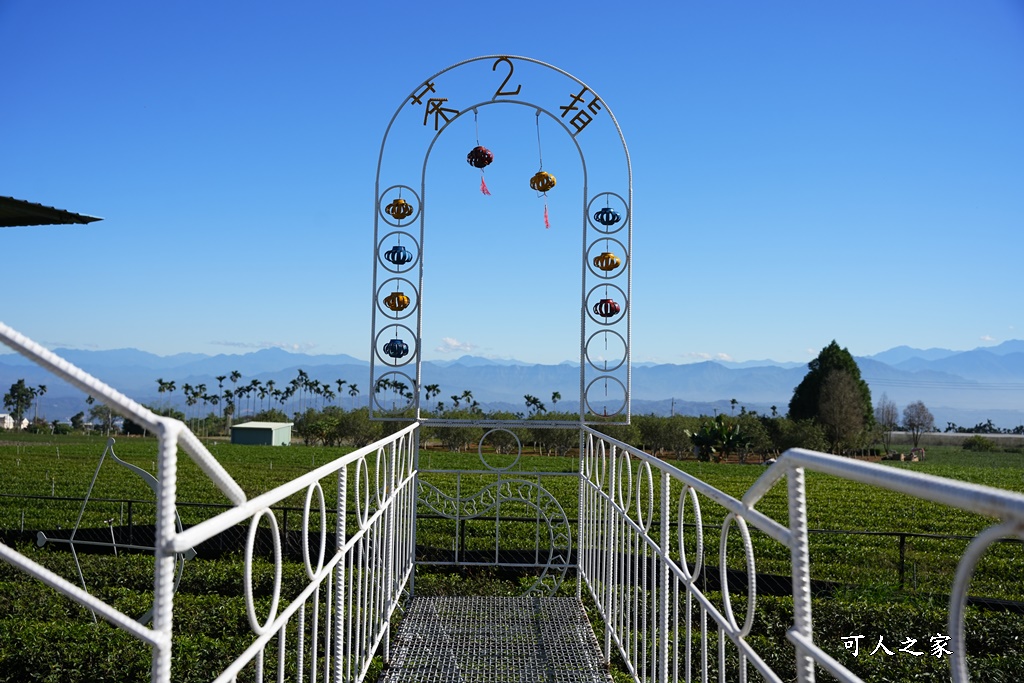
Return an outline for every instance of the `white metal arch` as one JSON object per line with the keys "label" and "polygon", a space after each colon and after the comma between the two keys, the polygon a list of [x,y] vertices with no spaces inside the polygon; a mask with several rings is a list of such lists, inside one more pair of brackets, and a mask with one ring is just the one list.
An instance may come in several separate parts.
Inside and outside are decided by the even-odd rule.
{"label": "white metal arch", "polygon": [[[494,104],[510,104],[527,107],[553,120],[569,135],[580,157],[583,176],[581,291],[579,411],[581,422],[628,423],[630,414],[631,269],[632,263],[632,175],[628,149],[616,118],[602,98],[588,85],[563,70],[532,58],[503,55],[491,55],[465,60],[440,71],[423,81],[405,98],[388,123],[379,152],[375,188],[374,263],[371,344],[370,410],[372,419],[410,419],[410,411],[421,421],[437,424],[458,424],[468,421],[425,418],[421,415],[419,389],[422,385],[421,346],[423,319],[420,298],[424,283],[423,255],[426,241],[426,175],[431,153],[443,132],[462,116]],[[585,151],[579,135],[604,112],[621,147],[624,174],[620,184],[594,195],[591,191]],[[434,131],[422,141],[422,162],[417,170],[408,169],[404,177],[383,179],[388,144],[403,113],[424,108],[422,126],[427,128],[433,115]],[[468,106],[450,106],[439,79],[456,68],[480,62],[491,63],[496,80],[507,67],[507,73],[489,99],[475,99]],[[572,82],[569,104],[556,104],[550,93],[542,104],[520,97],[523,83],[513,80],[516,63],[533,65]],[[624,251],[620,273],[602,275],[588,265],[590,251],[600,240],[616,242]],[[588,212],[597,197],[616,198],[625,206],[621,227],[602,230]],[[601,286],[618,290],[623,298],[621,311],[601,319],[587,312],[593,307],[588,301]],[[588,351],[588,343],[600,334],[607,341],[609,333],[620,339],[623,348],[621,360],[600,363]],[[404,226],[401,218],[390,221],[384,207],[391,192],[405,189],[418,205]],[[588,398],[590,388],[601,382],[605,386],[619,384],[623,398],[600,416]],[[389,283],[409,285],[411,311],[391,314],[382,303]],[[393,392],[390,402],[378,399],[379,389],[393,382],[401,386],[397,402]],[[407,322],[415,312],[416,329],[412,331]],[[418,150],[404,155],[409,159],[419,159]],[[609,236],[625,229],[624,240]],[[389,257],[388,247],[400,250]],[[551,421],[549,426],[566,426]]]}

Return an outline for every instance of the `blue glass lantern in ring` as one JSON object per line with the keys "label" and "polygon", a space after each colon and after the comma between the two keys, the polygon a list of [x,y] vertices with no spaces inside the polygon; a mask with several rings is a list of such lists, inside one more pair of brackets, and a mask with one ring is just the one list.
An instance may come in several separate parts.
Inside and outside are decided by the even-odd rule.
{"label": "blue glass lantern in ring", "polygon": [[411,252],[401,245],[396,245],[385,253],[384,258],[388,261],[396,265],[403,265],[412,261],[413,255]]}
{"label": "blue glass lantern in ring", "polygon": [[406,356],[409,352],[409,347],[402,339],[396,338],[386,343],[383,347],[383,351],[389,356],[396,359]]}
{"label": "blue glass lantern in ring", "polygon": [[618,212],[608,207],[605,207],[594,214],[594,219],[599,223],[607,227],[609,227],[619,222],[621,218]]}

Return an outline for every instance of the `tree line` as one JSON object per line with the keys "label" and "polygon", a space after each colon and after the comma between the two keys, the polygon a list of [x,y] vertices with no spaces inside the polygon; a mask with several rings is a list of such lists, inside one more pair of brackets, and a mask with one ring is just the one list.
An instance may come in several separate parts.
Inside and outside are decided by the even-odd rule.
{"label": "tree line", "polygon": [[[911,402],[902,411],[883,393],[876,405],[852,355],[833,340],[808,365],[808,372],[794,391],[785,416],[774,405],[767,416],[745,409],[735,398],[730,401],[732,413],[712,416],[634,415],[631,425],[608,425],[602,429],[623,442],[639,445],[659,454],[716,461],[736,455],[742,461],[751,456],[770,457],[793,447],[838,453],[866,450],[880,443],[885,454],[890,452],[893,431],[908,431],[916,448],[923,433],[936,430],[932,414],[922,401]],[[295,378],[280,387],[274,380],[242,382],[242,374],[236,370],[216,377],[217,387],[156,379],[158,393],[170,396],[180,390],[185,400],[184,414],[167,403],[148,407],[156,413],[180,419],[201,436],[227,435],[236,416],[263,421],[293,422],[293,432],[306,444],[363,446],[403,426],[407,423],[371,421],[367,407],[344,410],[339,401],[346,393],[353,399],[361,395],[358,386],[341,378],[328,383],[313,379],[300,368]],[[556,411],[561,394],[552,391],[549,404],[534,395],[524,394],[524,411],[485,411],[469,389],[442,398],[439,384],[425,384],[420,415],[451,420],[542,420],[577,421],[579,413]],[[540,452],[561,456],[577,446],[577,430],[522,427],[510,430],[523,443],[531,444]],[[460,425],[425,428],[424,436],[450,450],[461,450],[477,442],[484,432],[482,428]],[[4,397],[4,403],[18,423],[46,391],[45,384],[32,388],[19,379]],[[371,390],[414,403],[415,390],[400,381],[380,378]],[[104,405],[91,405],[88,416],[109,434],[117,417]],[[1000,433],[990,420],[969,430],[948,422],[946,432]],[[506,433],[496,433],[487,443],[501,451],[515,441]],[[84,411],[72,416],[70,429],[84,428]],[[57,422],[46,424],[35,418],[32,426],[38,430],[58,428]],[[142,428],[126,420],[122,429],[128,433],[142,433]],[[1024,425],[1004,432],[1024,434]],[[411,409],[403,414],[410,422],[415,418]]]}

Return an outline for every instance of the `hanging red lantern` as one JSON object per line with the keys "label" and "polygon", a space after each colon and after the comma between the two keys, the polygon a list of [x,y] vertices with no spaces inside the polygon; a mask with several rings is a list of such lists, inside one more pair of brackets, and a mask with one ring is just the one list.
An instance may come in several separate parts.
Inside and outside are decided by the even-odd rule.
{"label": "hanging red lantern", "polygon": [[400,291],[393,292],[383,300],[386,306],[393,311],[398,312],[402,311],[410,305],[410,298]]}
{"label": "hanging red lantern", "polygon": [[595,314],[605,318],[613,317],[620,312],[620,305],[611,298],[604,298],[594,305],[593,310]]}
{"label": "hanging red lantern", "polygon": [[606,272],[609,272],[617,268],[621,265],[621,260],[611,252],[604,252],[597,256],[593,260],[594,266]]}
{"label": "hanging red lantern", "polygon": [[494,156],[492,152],[486,148],[478,145],[471,150],[467,156],[467,162],[475,168],[482,169],[491,164],[494,160]]}
{"label": "hanging red lantern", "polygon": [[414,211],[413,206],[401,198],[397,198],[385,207],[385,213],[391,216],[398,221],[400,221],[412,215]]}

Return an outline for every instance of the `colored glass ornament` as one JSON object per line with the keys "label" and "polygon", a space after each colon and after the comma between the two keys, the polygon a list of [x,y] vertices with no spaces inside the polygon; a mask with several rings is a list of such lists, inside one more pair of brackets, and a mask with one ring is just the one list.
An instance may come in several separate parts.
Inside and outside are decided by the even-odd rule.
{"label": "colored glass ornament", "polygon": [[396,245],[385,253],[384,258],[391,263],[400,266],[408,263],[413,260],[413,255],[411,252],[401,245]]}
{"label": "colored glass ornament", "polygon": [[536,191],[541,192],[546,192],[553,188],[556,184],[556,179],[551,173],[540,171],[530,179],[530,187]]}
{"label": "colored glass ornament", "polygon": [[413,206],[401,198],[397,198],[385,207],[385,213],[400,221],[412,215],[414,211]]}
{"label": "colored glass ornament", "polygon": [[594,266],[606,272],[612,271],[621,265],[621,260],[611,252],[604,252],[597,256],[593,260]]}
{"label": "colored glass ornament", "polygon": [[493,152],[482,146],[476,146],[467,154],[467,162],[475,168],[482,169],[492,163],[494,159]]}
{"label": "colored glass ornament", "polygon": [[594,220],[606,227],[610,227],[619,222],[621,219],[620,215],[614,210],[606,206],[594,214]]}
{"label": "colored glass ornament", "polygon": [[602,317],[608,318],[618,314],[620,311],[620,305],[612,299],[608,298],[604,298],[594,305],[593,310],[594,313]]}
{"label": "colored glass ornament", "polygon": [[395,291],[384,299],[384,304],[393,311],[398,312],[402,311],[410,305],[410,298],[401,291]]}
{"label": "colored glass ornament", "polygon": [[402,339],[396,338],[386,343],[383,347],[384,353],[393,358],[398,359],[406,356],[409,352],[409,347]]}

